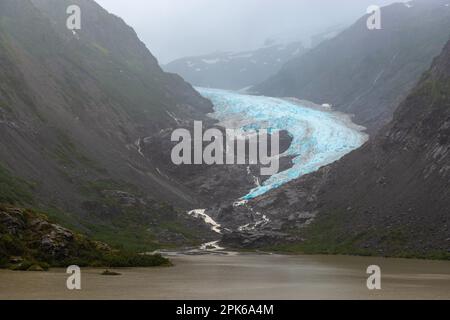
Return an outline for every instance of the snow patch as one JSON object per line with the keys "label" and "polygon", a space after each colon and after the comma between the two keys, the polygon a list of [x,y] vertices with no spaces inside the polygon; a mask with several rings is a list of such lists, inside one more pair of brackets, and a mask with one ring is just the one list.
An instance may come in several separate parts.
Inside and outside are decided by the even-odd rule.
{"label": "snow patch", "polygon": [[214,241],[203,244],[200,246],[200,250],[209,251],[217,251],[226,249],[222,247],[219,244],[220,240],[216,240],[218,241]]}
{"label": "snow patch", "polygon": [[261,218],[253,223],[251,223],[238,227],[238,231],[242,232],[245,231],[252,231],[257,229],[258,227],[262,227],[266,225],[270,222],[270,219],[265,215],[260,216],[262,214],[258,212],[255,214],[262,217]]}
{"label": "snow patch", "polygon": [[202,59],[202,63],[203,62],[207,64],[215,64],[221,61],[222,60],[217,58],[215,59]]}
{"label": "snow patch", "polygon": [[217,233],[221,234],[221,225],[214,221],[210,216],[205,213],[207,209],[196,209],[188,212],[188,215],[192,216],[197,219],[201,219],[207,224],[211,226],[211,230],[212,230]]}
{"label": "snow patch", "polygon": [[298,48],[291,54],[294,56],[298,55],[298,53],[299,55],[301,51],[300,48]]}
{"label": "snow patch", "polygon": [[136,146],[138,150],[138,152],[144,159],[145,157],[145,156],[142,151],[142,140],[140,137],[135,143]]}
{"label": "snow patch", "polygon": [[181,120],[177,118],[175,114],[171,112],[167,111],[166,112],[169,116],[170,117],[178,124],[180,124]]}
{"label": "snow patch", "polygon": [[238,207],[243,206],[248,203],[248,200],[243,199],[238,201],[237,201],[233,203],[233,207]]}

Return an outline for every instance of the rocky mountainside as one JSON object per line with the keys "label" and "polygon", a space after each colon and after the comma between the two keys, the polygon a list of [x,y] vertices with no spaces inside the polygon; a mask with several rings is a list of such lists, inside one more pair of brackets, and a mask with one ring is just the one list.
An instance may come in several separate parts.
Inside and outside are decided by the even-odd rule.
{"label": "rocky mountainside", "polygon": [[0,206],[0,267],[8,267],[14,270],[43,271],[51,266],[64,267],[75,264],[79,266],[114,267],[143,266],[158,266],[170,264],[168,260],[160,256],[129,254],[114,250],[106,244],[98,241],[93,241],[57,224],[50,222],[46,216],[37,212],[10,206]]}
{"label": "rocky mountainside", "polygon": [[174,61],[164,66],[165,70],[179,74],[185,79],[196,86],[235,90],[243,89],[255,85],[276,74],[286,62],[302,55],[307,51],[300,41],[287,44],[271,45],[252,51],[233,53],[214,53],[203,56],[183,58]]}
{"label": "rocky mountainside", "polygon": [[[203,119],[213,106],[179,76],[163,72],[154,58],[132,29],[119,18],[110,14],[91,0],[1,0],[0,8],[0,171],[2,198],[45,209],[60,219],[75,226],[79,229],[107,240],[112,237],[118,242],[130,241],[150,244],[198,241],[203,237],[202,228],[196,229],[196,222],[186,222],[177,209],[163,203],[167,202],[181,208],[190,208],[198,202],[193,192],[176,181],[160,173],[158,167],[164,165],[143,157],[140,144],[141,138],[188,123],[195,119]],[[67,7],[73,4],[80,6],[82,14],[81,29],[73,32],[66,27]],[[7,181],[25,181],[23,192],[17,195],[17,188],[11,188]]]}
{"label": "rocky mountainside", "polygon": [[450,8],[448,0],[417,0],[406,3],[397,3],[381,8],[381,30],[369,30],[366,25],[368,16],[363,17],[350,27],[336,37],[322,43],[305,54],[290,61],[284,65],[280,72],[261,84],[256,86],[254,90],[267,96],[295,97],[312,101],[321,104],[332,104],[336,110],[356,115],[354,121],[365,126],[373,133],[391,120],[394,110],[410,90],[414,87],[421,75],[429,66],[433,58],[437,56],[448,39],[450,27]]}
{"label": "rocky mountainside", "polygon": [[252,202],[246,207],[229,209],[237,216],[247,216],[252,212],[263,212],[271,222],[258,230],[245,233],[236,232],[226,236],[224,242],[230,245],[273,248],[298,251],[330,253],[372,254],[394,256],[440,258],[450,258],[450,45],[449,41],[440,56],[434,60],[431,68],[421,78],[418,84],[396,110],[393,121],[383,128],[370,142],[331,165],[291,183]]}

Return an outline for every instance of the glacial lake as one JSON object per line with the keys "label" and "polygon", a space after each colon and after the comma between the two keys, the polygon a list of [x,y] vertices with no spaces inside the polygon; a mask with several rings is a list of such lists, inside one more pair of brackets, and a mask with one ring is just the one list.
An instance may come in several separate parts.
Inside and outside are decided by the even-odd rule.
{"label": "glacial lake", "polygon": [[[209,254],[196,256],[180,255],[170,257],[176,266],[160,268],[144,268],[116,269],[123,275],[117,276],[101,276],[102,269],[82,269],[82,291],[70,291],[66,289],[67,276],[64,269],[54,269],[48,272],[26,272],[0,271],[0,299],[195,299],[391,299],[450,299],[450,261],[434,261],[342,256],[296,256],[248,254],[220,255]],[[366,270],[369,265],[378,265],[381,269],[381,290],[368,290],[366,285],[367,277]]]}

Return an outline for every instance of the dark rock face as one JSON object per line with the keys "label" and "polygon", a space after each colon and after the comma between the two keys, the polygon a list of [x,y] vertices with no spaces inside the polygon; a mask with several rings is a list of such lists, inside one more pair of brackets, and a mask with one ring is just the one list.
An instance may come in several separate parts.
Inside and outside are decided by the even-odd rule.
{"label": "dark rock face", "polygon": [[337,110],[355,115],[355,122],[366,126],[372,135],[391,120],[394,111],[398,105],[415,85],[423,72],[427,70],[433,58],[437,56],[448,39],[448,30],[450,30],[450,8],[445,0],[415,0],[406,5],[397,3],[381,9],[382,30],[368,30],[366,24],[367,16],[362,18],[352,26],[334,38],[324,42],[304,55],[286,63],[279,73],[253,89],[258,92],[269,96],[296,97],[322,104],[332,104]]}
{"label": "dark rock face", "polygon": [[13,270],[32,271],[43,271],[51,267],[65,267],[75,264],[81,266],[135,267],[140,266],[144,267],[170,265],[169,261],[159,255],[152,255],[132,254],[115,249],[102,242],[92,240],[85,236],[51,222],[44,214],[28,209],[24,209],[11,206],[0,205],[0,268],[9,268]]}
{"label": "dark rock face", "polygon": [[15,236],[16,236],[26,228],[25,224],[23,220],[23,215],[22,211],[18,210],[10,210],[10,212],[3,212],[0,216],[0,223],[6,228],[7,232]]}
{"label": "dark rock face", "polygon": [[[2,249],[0,253],[1,258],[11,259],[13,263],[22,261],[26,258],[30,258],[27,251],[34,252],[33,257],[38,259],[43,258],[53,261],[62,261],[66,259],[75,259],[78,255],[77,251],[81,246],[88,250],[89,246],[93,253],[97,250],[105,252],[111,251],[111,248],[106,244],[98,242],[91,242],[76,235],[71,231],[59,225],[50,223],[44,216],[25,210],[12,207],[5,207],[0,209],[0,228],[2,232],[2,241],[1,245]],[[3,238],[8,235],[12,236],[15,241],[16,248],[11,248],[11,245],[5,244],[7,240]],[[22,255],[22,257],[14,256],[12,255]]]}
{"label": "dark rock face", "polygon": [[[393,121],[381,130],[379,134],[360,149],[351,153],[339,161],[312,174],[290,183],[248,204],[251,209],[263,212],[271,219],[280,222],[281,231],[305,238],[318,252],[359,253],[386,255],[448,258],[450,251],[450,67],[450,41],[439,57],[434,60],[431,68],[422,77],[419,83],[401,104],[395,113]],[[231,243],[239,243],[235,238]]]}
{"label": "dark rock face", "polygon": [[225,244],[231,248],[255,249],[260,248],[268,248],[275,247],[281,245],[300,243],[305,239],[298,237],[291,236],[286,233],[271,231],[258,232],[257,230],[252,232],[237,232],[229,233],[224,235],[221,243]]}
{"label": "dark rock face", "polygon": [[[231,234],[223,236],[222,245],[237,248],[244,244],[248,248],[269,248],[280,245],[304,243],[305,239],[303,232],[318,216],[317,203],[321,190],[327,182],[329,167],[325,167],[313,174],[304,176],[253,200],[244,205],[229,207],[227,211],[217,217],[221,224],[232,230]],[[238,227],[248,225],[252,228],[244,230]],[[215,216],[212,211],[210,216]],[[265,219],[260,218],[263,214]]]}
{"label": "dark rock face", "polygon": [[[205,114],[212,111],[212,105],[179,76],[163,72],[154,58],[132,29],[119,18],[108,13],[92,0],[22,0],[1,0],[0,5],[0,162],[10,173],[34,184],[33,192],[38,203],[45,208],[51,206],[72,214],[75,220],[89,220],[97,213],[88,209],[106,207],[101,201],[109,197],[104,192],[116,189],[119,199],[117,208],[105,211],[119,213],[124,206],[139,208],[142,195],[159,202],[169,202],[177,208],[193,208],[198,203],[195,192],[158,172],[165,164],[143,157],[136,142],[166,129],[172,130],[178,126],[178,118],[184,123],[205,119]],[[81,7],[82,14],[82,28],[74,33],[66,28],[66,7],[75,4]],[[151,218],[159,219],[158,215],[149,210],[144,213]]]}
{"label": "dark rock face", "polygon": [[[26,179],[40,181],[42,197],[57,194],[61,202],[74,197],[72,188],[67,185],[67,175],[76,184],[89,177],[93,180],[110,176],[133,183],[149,192],[181,205],[186,205],[186,198],[179,195],[190,191],[177,189],[175,185],[164,188],[164,178],[153,179],[144,171],[155,171],[154,165],[141,158],[133,143],[140,137],[149,135],[165,127],[173,126],[174,121],[167,112],[171,112],[184,119],[202,118],[203,114],[211,110],[211,105],[179,77],[164,73],[159,67],[156,60],[139,40],[133,30],[127,26],[118,18],[109,14],[92,1],[85,0],[79,1],[13,1],[2,1],[0,13],[3,22],[0,42],[1,50],[1,77],[0,98],[2,102],[1,115],[3,119],[1,126],[1,161],[10,169]],[[70,4],[79,4],[83,12],[83,26],[75,38],[65,26],[65,8]]]}
{"label": "dark rock face", "polygon": [[[260,175],[260,165],[239,165],[235,164],[225,165],[208,165],[204,164],[198,165],[174,165],[171,160],[171,150],[177,143],[170,141],[172,130],[164,130],[153,136],[145,138],[141,143],[143,154],[149,159],[162,165],[157,169],[162,174],[194,191],[199,200],[198,204],[201,208],[209,206],[219,207],[223,204],[228,204],[243,196],[256,186],[256,180],[262,182],[269,177]],[[281,131],[280,136],[279,155],[287,150],[291,144],[292,140],[287,131]],[[280,172],[292,166],[291,158],[283,156],[280,160]],[[222,131],[224,138],[226,135],[222,127],[215,127],[213,120],[204,122],[205,129],[212,127],[216,128]],[[192,127],[186,126],[185,129],[189,130],[193,137]],[[267,150],[270,152],[270,143]],[[249,163],[247,154],[246,163]],[[209,143],[204,143],[204,147],[208,144]]]}
{"label": "dark rock face", "polygon": [[[342,217],[345,224],[341,231],[343,235],[346,232],[353,235],[367,233],[358,243],[363,246],[377,247],[384,252],[399,250],[416,250],[422,253],[433,251],[450,251],[450,244],[448,240],[450,233],[450,142],[450,43],[448,43],[439,58],[435,60],[430,70],[425,73],[417,86],[395,112],[394,120],[388,125],[368,144],[337,163],[332,169],[327,185],[321,198],[323,204],[321,211],[327,214],[346,210]],[[398,244],[389,243],[389,236],[385,233],[398,235]],[[366,230],[372,230],[371,234]]]}

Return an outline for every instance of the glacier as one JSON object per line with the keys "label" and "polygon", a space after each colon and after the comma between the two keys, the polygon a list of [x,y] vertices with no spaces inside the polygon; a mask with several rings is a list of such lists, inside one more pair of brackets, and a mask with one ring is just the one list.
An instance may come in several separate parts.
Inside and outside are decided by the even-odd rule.
{"label": "glacier", "polygon": [[336,161],[345,155],[363,145],[368,140],[368,135],[363,132],[363,128],[352,123],[349,116],[318,107],[306,106],[299,102],[278,98],[248,95],[226,90],[205,88],[195,88],[201,95],[212,101],[215,110],[210,116],[218,120],[220,125],[232,129],[239,129],[245,132],[262,129],[266,129],[270,132],[277,130],[286,130],[293,139],[289,148],[281,156],[293,156],[293,166],[289,169],[273,175],[262,184],[251,190],[247,195],[243,196],[240,200],[249,200],[264,194],[306,174],[316,171],[321,167]]}

